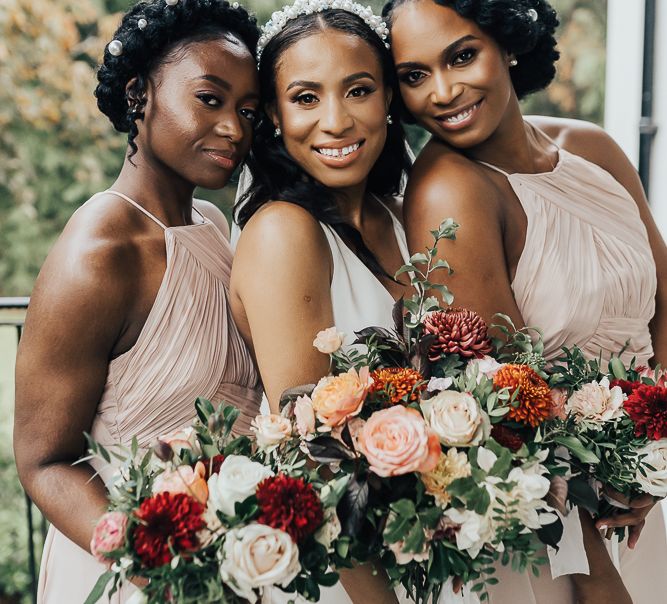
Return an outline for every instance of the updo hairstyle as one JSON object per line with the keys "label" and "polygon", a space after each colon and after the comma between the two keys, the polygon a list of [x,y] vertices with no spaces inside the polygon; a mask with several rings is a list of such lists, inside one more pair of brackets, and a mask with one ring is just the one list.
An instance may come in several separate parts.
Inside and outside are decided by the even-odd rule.
{"label": "updo hairstyle", "polygon": [[[259,32],[255,18],[236,2],[232,5],[225,0],[178,0],[175,4],[170,0],[170,5],[164,0],[141,1],[127,11],[112,39],[121,43],[123,51],[117,56],[111,53],[109,44],[105,49],[103,63],[96,74],[99,82],[95,91],[98,107],[110,120],[117,131],[128,133],[128,143],[132,150],[130,157],[136,153],[137,147],[134,140],[138,133],[136,121],[144,118],[145,95],[148,78],[155,69],[165,62],[173,49],[188,43],[217,39],[226,34],[231,34],[243,42],[251,53],[255,55]],[[127,91],[127,85],[135,77],[137,82]]]}

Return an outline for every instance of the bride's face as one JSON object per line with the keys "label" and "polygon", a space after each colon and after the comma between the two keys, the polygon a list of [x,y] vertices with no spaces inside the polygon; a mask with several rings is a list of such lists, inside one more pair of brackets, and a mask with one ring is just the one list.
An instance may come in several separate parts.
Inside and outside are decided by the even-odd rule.
{"label": "bride's face", "polygon": [[353,187],[364,183],[383,149],[387,134],[386,117],[391,94],[384,84],[381,64],[373,49],[359,37],[334,30],[326,30],[296,42],[283,53],[277,62],[276,81],[276,100],[268,110],[275,125],[281,128],[284,145],[288,152],[304,171],[326,186],[335,189]]}

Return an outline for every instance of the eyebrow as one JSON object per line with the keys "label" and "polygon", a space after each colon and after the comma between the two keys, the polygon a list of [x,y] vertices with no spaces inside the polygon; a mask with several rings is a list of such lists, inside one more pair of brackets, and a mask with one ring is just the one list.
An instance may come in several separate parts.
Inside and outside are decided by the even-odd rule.
{"label": "eyebrow", "polygon": [[[441,53],[443,57],[448,55],[455,49],[462,44],[469,41],[478,39],[475,35],[470,34],[460,38],[451,44],[446,47]],[[404,62],[396,65],[396,70],[403,69],[409,69],[420,68],[424,66],[424,63],[414,62]]]}
{"label": "eyebrow", "polygon": [[[318,89],[322,88],[322,84],[319,82],[303,80],[296,80],[287,85],[286,92],[296,87]],[[375,81],[375,77],[370,73],[365,71],[360,71],[347,76],[343,80],[343,84],[348,85],[357,80],[364,78],[368,78]]]}
{"label": "eyebrow", "polygon": [[228,91],[232,88],[231,84],[225,80],[215,75],[211,74],[205,74],[203,75],[192,79],[195,80],[203,80],[211,82]]}

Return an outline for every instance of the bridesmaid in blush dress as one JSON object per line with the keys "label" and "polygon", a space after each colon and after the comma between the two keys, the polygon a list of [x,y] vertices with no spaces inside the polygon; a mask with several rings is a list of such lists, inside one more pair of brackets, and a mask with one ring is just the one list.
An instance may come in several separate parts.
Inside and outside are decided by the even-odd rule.
{"label": "bridesmaid in blush dress", "polygon": [[[517,326],[530,325],[543,329],[547,359],[555,359],[563,346],[579,345],[589,356],[607,359],[623,350],[622,361],[643,364],[667,363],[667,248],[651,216],[637,173],[617,145],[597,126],[573,120],[521,116],[519,98],[546,86],[554,76],[556,14],[545,0],[481,0],[473,4],[449,0],[395,0],[384,8],[390,22],[393,54],[405,106],[413,118],[433,135],[414,165],[403,210],[410,249],[419,252],[429,241],[429,230],[449,215],[462,224],[455,242],[444,242],[439,252],[450,261],[456,272],[448,282],[458,304],[477,310],[489,321],[497,311],[511,316]],[[500,583],[490,590],[491,604],[566,604],[570,602],[653,604],[664,600],[667,589],[667,539],[661,508],[643,497],[631,502],[631,510],[593,523],[587,512],[569,513],[559,555],[552,558],[551,573],[545,568],[538,579],[502,568],[497,572]],[[607,549],[597,530],[605,526],[629,526],[628,542]]]}
{"label": "bridesmaid in blush dress", "polygon": [[[232,256],[225,217],[210,203],[192,199],[195,187],[222,188],[248,151],[259,98],[254,52],[259,30],[245,10],[217,0],[190,0],[172,5],[156,0],[129,9],[105,53],[96,93],[100,107],[117,129],[128,133],[128,154],[113,187],[94,196],[74,214],[45,262],[34,289],[17,362],[15,432],[16,463],[26,491],[51,523],[41,563],[38,600],[42,604],[83,603],[105,568],[88,553],[94,524],[107,507],[107,488],[115,469],[97,460],[71,465],[86,453],[84,430],[107,448],[128,444],[136,437],[141,448],[150,448],[159,436],[186,428],[194,418],[194,399],[199,396],[236,405],[241,410],[237,428],[246,434],[259,408],[262,390],[250,355],[231,317],[228,298]],[[124,603],[136,589],[127,583],[108,600],[116,604]]]}

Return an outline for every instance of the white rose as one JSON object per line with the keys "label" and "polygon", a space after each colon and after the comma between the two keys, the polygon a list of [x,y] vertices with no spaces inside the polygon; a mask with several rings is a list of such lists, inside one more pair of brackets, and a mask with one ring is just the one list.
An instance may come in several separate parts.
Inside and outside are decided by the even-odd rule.
{"label": "white rose", "polygon": [[226,536],[222,551],[222,562],[220,568],[220,574],[224,582],[240,597],[254,603],[258,599],[254,589],[261,589],[267,586],[278,585],[285,587],[293,580],[300,571],[299,554],[298,548],[289,535],[283,531],[261,524],[255,523],[230,531]]}
{"label": "white rose", "polygon": [[315,540],[330,550],[333,542],[338,538],[342,529],[340,521],[336,512],[335,508],[328,508],[325,512],[324,524],[322,525],[314,535]]}
{"label": "white rose", "polygon": [[503,367],[503,364],[498,363],[493,357],[487,355],[479,359],[471,359],[466,366],[465,372],[467,377],[475,376],[478,384],[480,383],[482,376],[492,379],[495,374]]}
{"label": "white rose", "polygon": [[620,417],[623,413],[623,404],[625,397],[619,385],[609,389],[610,381],[605,376],[599,383],[594,381],[583,386],[571,395],[566,405],[566,411],[573,415],[576,421],[587,421],[597,423],[606,422]]}
{"label": "white rose", "polygon": [[471,394],[452,391],[443,391],[434,397],[421,403],[426,421],[439,438],[441,443],[446,446],[462,447],[477,445],[483,438],[488,425],[488,421],[475,398]]}
{"label": "white rose", "polygon": [[324,354],[330,354],[337,351],[342,346],[345,335],[342,333],[337,331],[335,327],[331,327],[319,332],[313,342],[313,346],[320,352]]}
{"label": "white rose", "polygon": [[218,474],[214,474],[208,479],[209,497],[209,503],[213,508],[231,516],[235,514],[234,508],[236,503],[244,500],[255,493],[257,485],[263,480],[273,475],[273,470],[257,462],[252,461],[243,456],[228,455],[223,462]]}
{"label": "white rose", "polygon": [[258,415],[252,420],[251,429],[255,434],[257,443],[260,448],[264,450],[270,450],[276,447],[282,442],[290,438],[292,431],[291,422],[286,418],[278,414],[270,414],[266,415]]}
{"label": "white rose", "polygon": [[[662,440],[652,441],[637,452],[641,455],[646,455],[641,460],[646,477],[637,471],[635,479],[646,493],[661,498],[667,497],[667,439],[660,439]],[[645,466],[650,465],[654,470]]]}
{"label": "white rose", "polygon": [[461,550],[468,550],[472,559],[476,558],[479,553],[486,543],[490,542],[494,534],[494,529],[492,525],[491,518],[487,515],[481,515],[469,510],[460,510],[455,508],[451,508],[445,511],[444,515],[457,525],[456,538],[457,547]]}

